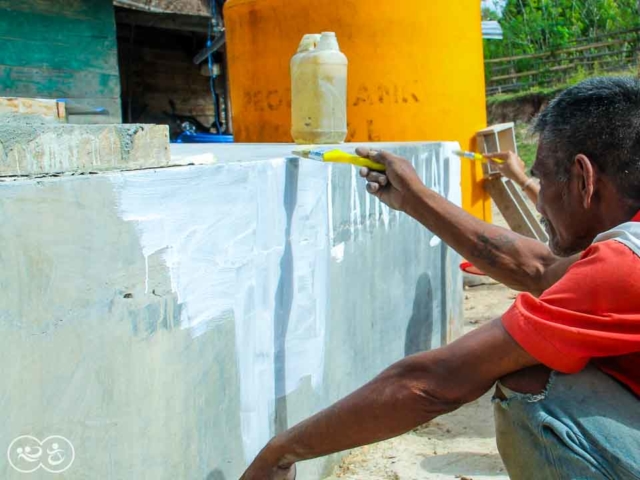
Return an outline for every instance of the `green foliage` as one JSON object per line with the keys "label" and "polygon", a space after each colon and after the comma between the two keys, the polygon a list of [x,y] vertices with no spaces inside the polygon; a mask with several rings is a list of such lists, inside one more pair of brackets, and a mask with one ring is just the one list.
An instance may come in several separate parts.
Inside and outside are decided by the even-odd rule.
{"label": "green foliage", "polygon": [[575,40],[633,28],[640,26],[640,17],[637,0],[507,0],[500,23],[504,32],[504,41],[485,41],[485,55],[487,59],[530,54],[567,47]]}
{"label": "green foliage", "polygon": [[500,17],[496,10],[492,9],[488,7],[483,7],[482,10],[482,20],[489,21],[496,21],[500,19]]}

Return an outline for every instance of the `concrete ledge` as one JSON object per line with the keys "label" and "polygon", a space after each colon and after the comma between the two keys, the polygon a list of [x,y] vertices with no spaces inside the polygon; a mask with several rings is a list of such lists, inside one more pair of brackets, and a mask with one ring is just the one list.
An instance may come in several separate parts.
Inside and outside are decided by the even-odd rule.
{"label": "concrete ledge", "polygon": [[114,170],[128,170],[170,166],[171,162],[169,147],[169,133],[167,125],[73,125],[48,122],[40,118],[14,115],[1,115],[0,120],[0,176],[27,176],[66,173],[94,172]]}

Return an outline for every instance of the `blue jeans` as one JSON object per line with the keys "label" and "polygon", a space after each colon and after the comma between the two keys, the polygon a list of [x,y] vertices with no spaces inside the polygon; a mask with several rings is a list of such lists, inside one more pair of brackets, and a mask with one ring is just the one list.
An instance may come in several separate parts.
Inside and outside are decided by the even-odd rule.
{"label": "blue jeans", "polygon": [[640,399],[618,382],[595,367],[589,366],[578,374],[568,375],[552,372],[546,390],[540,395],[530,395],[514,392],[499,384],[506,400],[493,399],[498,448],[511,480],[555,480],[602,479],[617,480],[640,479]]}

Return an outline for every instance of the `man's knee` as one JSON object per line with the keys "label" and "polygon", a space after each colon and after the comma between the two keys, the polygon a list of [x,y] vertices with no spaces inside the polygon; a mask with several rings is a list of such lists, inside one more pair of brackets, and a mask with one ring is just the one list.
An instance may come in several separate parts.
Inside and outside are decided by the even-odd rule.
{"label": "man's knee", "polygon": [[[500,384],[512,391],[519,393],[536,395],[542,393],[545,389],[548,383],[550,376],[552,370],[542,364],[537,366],[529,367],[510,374],[500,379]],[[507,399],[497,384],[495,396],[500,399]]]}

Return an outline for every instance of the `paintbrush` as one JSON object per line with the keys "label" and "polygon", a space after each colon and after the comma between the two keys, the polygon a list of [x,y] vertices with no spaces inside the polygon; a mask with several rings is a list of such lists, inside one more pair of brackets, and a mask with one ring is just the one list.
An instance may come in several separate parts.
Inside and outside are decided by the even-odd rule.
{"label": "paintbrush", "polygon": [[[485,156],[479,153],[470,152],[464,151],[453,151],[453,154],[458,156],[462,158],[466,158],[472,160],[487,162],[489,160]],[[495,158],[491,158],[492,161],[499,164],[504,163],[504,160]]]}
{"label": "paintbrush", "polygon": [[386,170],[385,166],[379,163],[366,158],[361,157],[357,155],[347,153],[338,149],[327,150],[329,149],[308,148],[291,152],[296,156],[313,160],[324,162],[349,164],[362,167],[365,167],[375,171],[382,172]]}

